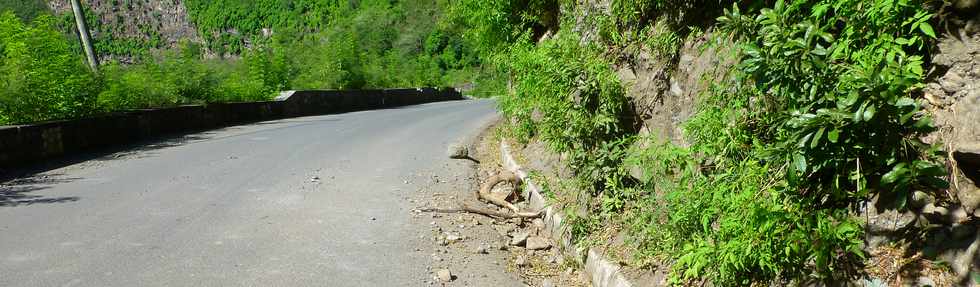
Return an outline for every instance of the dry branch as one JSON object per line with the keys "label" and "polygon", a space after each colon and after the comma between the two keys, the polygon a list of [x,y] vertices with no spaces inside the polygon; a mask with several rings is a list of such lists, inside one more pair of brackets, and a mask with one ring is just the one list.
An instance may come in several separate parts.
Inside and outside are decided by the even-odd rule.
{"label": "dry branch", "polygon": [[456,208],[427,208],[419,209],[420,212],[452,213],[460,213],[465,212],[479,214],[490,217],[507,219],[518,218],[537,218],[541,216],[541,212],[537,212],[533,213],[529,212],[522,212],[506,213],[495,210],[477,207],[466,204],[461,204]]}
{"label": "dry branch", "polygon": [[490,178],[481,188],[477,193],[478,198],[482,199],[499,206],[507,208],[515,212],[519,212],[519,209],[513,204],[507,201],[507,198],[511,197],[512,193],[504,194],[493,194],[492,191],[493,187],[502,182],[510,182],[516,188],[517,184],[519,184],[521,180],[516,174],[508,171],[504,171]]}

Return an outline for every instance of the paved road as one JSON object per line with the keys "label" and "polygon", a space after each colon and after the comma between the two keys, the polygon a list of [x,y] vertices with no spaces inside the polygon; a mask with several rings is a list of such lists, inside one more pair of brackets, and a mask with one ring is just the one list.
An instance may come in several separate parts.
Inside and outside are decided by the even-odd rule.
{"label": "paved road", "polygon": [[427,254],[416,253],[418,223],[412,223],[405,193],[414,192],[413,172],[447,164],[444,154],[447,143],[469,135],[494,115],[493,101],[459,101],[383,110],[282,120],[223,129],[143,146],[5,183],[0,189],[0,286],[418,286],[424,282]]}

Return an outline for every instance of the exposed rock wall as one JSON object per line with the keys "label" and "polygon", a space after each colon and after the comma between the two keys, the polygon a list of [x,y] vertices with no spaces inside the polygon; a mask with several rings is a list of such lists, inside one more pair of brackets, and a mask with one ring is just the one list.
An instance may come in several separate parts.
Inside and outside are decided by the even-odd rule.
{"label": "exposed rock wall", "polygon": [[685,122],[694,114],[696,99],[711,88],[713,82],[726,81],[729,69],[734,63],[725,43],[710,43],[715,39],[714,32],[710,31],[699,36],[689,38],[684,42],[676,55],[660,56],[645,49],[641,49],[625,63],[616,67],[621,81],[628,86],[628,95],[634,106],[634,110],[641,121],[640,133],[644,135],[652,135],[657,139],[668,140],[674,144],[687,146],[681,126]]}
{"label": "exposed rock wall", "polygon": [[935,116],[936,123],[941,129],[936,139],[941,141],[951,156],[951,190],[967,212],[976,216],[980,215],[980,141],[980,34],[967,35],[962,34],[945,36],[939,43],[938,52],[932,59],[937,77],[925,88],[925,96]]}
{"label": "exposed rock wall", "polygon": [[[99,23],[89,23],[90,27],[101,27],[101,29],[92,28],[93,37],[97,40],[110,38],[119,39],[133,39],[141,41],[150,41],[152,37],[159,37],[161,49],[167,49],[176,48],[180,41],[185,41],[202,44],[202,40],[189,16],[183,0],[81,0],[82,4],[91,9],[99,19]],[[62,15],[72,12],[69,0],[48,0],[48,6],[55,14]],[[121,58],[124,62],[130,59]]]}

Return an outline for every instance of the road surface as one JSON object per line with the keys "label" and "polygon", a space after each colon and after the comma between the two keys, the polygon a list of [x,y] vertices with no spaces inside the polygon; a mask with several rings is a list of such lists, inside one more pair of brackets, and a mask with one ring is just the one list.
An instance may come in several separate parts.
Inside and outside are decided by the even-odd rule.
{"label": "road surface", "polygon": [[417,188],[412,176],[418,171],[447,165],[446,144],[472,134],[495,114],[493,101],[457,101],[372,111],[281,120],[227,128],[128,148],[124,151],[9,181],[0,186],[0,286],[421,286],[428,276],[428,254],[418,253],[418,224],[410,221],[412,205],[404,199]]}

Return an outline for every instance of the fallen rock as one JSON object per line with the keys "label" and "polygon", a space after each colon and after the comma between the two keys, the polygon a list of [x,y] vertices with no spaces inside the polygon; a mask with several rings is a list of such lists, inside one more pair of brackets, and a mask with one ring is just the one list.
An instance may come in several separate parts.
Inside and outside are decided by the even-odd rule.
{"label": "fallen rock", "polygon": [[469,159],[469,152],[467,147],[461,144],[457,143],[453,143],[448,146],[447,152],[447,156],[452,159]]}
{"label": "fallen rock", "polygon": [[911,196],[911,200],[909,202],[909,206],[915,209],[920,209],[926,206],[926,205],[935,203],[935,197],[925,192],[921,191],[914,191]]}
{"label": "fallen rock", "polygon": [[948,93],[954,93],[962,89],[964,85],[964,80],[957,72],[953,71],[949,71],[941,78],[939,83],[944,91]]}
{"label": "fallen rock", "polygon": [[508,250],[508,246],[506,243],[496,244],[496,243],[492,246],[491,246],[492,248],[497,250],[504,251]]}
{"label": "fallen rock", "polygon": [[946,207],[938,206],[934,204],[928,204],[922,209],[922,213],[929,222],[938,224],[952,222],[949,220],[950,216],[950,211]]}
{"label": "fallen rock", "polygon": [[525,232],[516,232],[512,234],[511,233],[512,240],[511,238],[510,245],[517,246],[522,246],[526,243],[527,239],[528,241],[529,233]]}
{"label": "fallen rock", "polygon": [[951,262],[950,267],[958,277],[963,278],[970,275],[977,261],[980,261],[980,254],[977,253],[980,251],[980,236],[977,236],[975,240],[962,252],[952,258],[952,260],[947,259],[947,262]]}
{"label": "fallen rock", "polygon": [[553,281],[550,279],[544,279],[541,284],[542,287],[553,287],[555,286]]}
{"label": "fallen rock", "polygon": [[532,222],[532,224],[538,232],[545,230],[546,226],[544,222],[541,218],[535,218]]}
{"label": "fallen rock", "polygon": [[449,282],[453,281],[455,276],[452,273],[449,269],[442,269],[438,271],[437,272],[437,277],[439,281],[444,282]]}
{"label": "fallen rock", "polygon": [[457,234],[447,233],[445,238],[449,243],[453,243],[464,240],[463,239],[463,237]]}
{"label": "fallen rock", "polygon": [[915,286],[920,286],[927,287],[925,286],[935,287],[937,286],[934,280],[928,277],[924,276],[923,277],[919,277]]}
{"label": "fallen rock", "polygon": [[495,225],[494,228],[498,233],[505,236],[513,232],[515,228],[511,225],[505,224],[501,224],[503,225]]}
{"label": "fallen rock", "polygon": [[534,237],[530,237],[526,239],[526,248],[530,250],[544,250],[552,247],[550,242],[547,238],[535,236]]}

